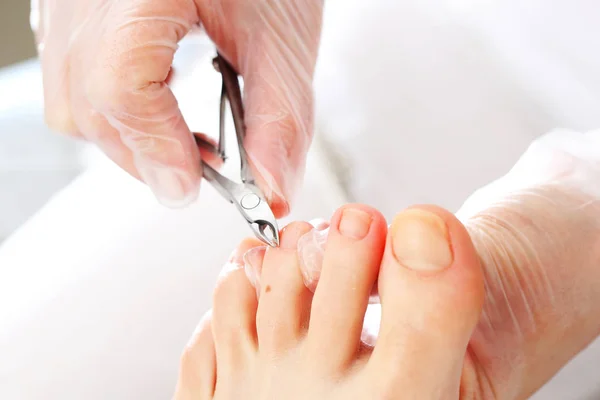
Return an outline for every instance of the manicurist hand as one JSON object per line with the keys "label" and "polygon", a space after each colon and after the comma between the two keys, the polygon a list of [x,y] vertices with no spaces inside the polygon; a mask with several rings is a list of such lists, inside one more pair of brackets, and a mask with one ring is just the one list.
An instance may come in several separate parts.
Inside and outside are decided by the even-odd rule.
{"label": "manicurist hand", "polygon": [[171,206],[184,206],[196,198],[202,173],[199,150],[167,83],[177,43],[196,25],[202,26],[222,53],[244,78],[247,132],[246,147],[260,185],[278,216],[286,215],[296,185],[301,179],[307,150],[311,142],[313,110],[312,81],[320,35],[323,1],[279,0],[220,0],[204,1],[180,0],[33,0],[31,20],[36,36],[42,61],[46,120],[51,129],[82,137],[94,142],[115,162],[131,174],[147,183],[161,202]]}

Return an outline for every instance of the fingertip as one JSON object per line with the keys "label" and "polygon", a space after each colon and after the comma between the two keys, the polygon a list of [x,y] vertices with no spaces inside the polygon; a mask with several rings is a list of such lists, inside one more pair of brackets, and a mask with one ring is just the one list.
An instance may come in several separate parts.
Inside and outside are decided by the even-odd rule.
{"label": "fingertip", "polygon": [[[110,74],[110,70],[104,69],[92,72],[85,87],[85,93],[94,111],[105,118],[107,122],[116,132],[121,144],[131,152],[135,167],[140,177],[150,188],[160,203],[171,208],[185,207],[197,199],[202,175],[201,155],[193,136],[179,108],[176,98],[165,82],[150,80],[143,85],[134,85]],[[106,141],[104,132],[98,132],[98,140]],[[158,77],[162,79],[167,76],[168,69]]]}
{"label": "fingertip", "polygon": [[304,175],[307,153],[312,140],[312,108],[305,105],[291,106],[299,99],[281,99],[279,94],[275,94],[271,97],[261,88],[254,87],[248,90],[246,116],[247,134],[244,144],[248,154],[249,160],[260,186],[265,192],[266,197],[278,217],[285,217],[289,213],[295,199],[294,197]]}
{"label": "fingertip", "polygon": [[290,203],[282,197],[276,195],[271,197],[270,204],[271,208],[276,218],[283,218],[289,215],[291,207]]}
{"label": "fingertip", "polygon": [[[129,118],[126,123],[113,119],[113,123],[120,134],[123,144],[132,151],[134,163],[141,178],[150,188],[160,203],[170,208],[179,208],[186,207],[197,199],[203,174],[203,169],[200,152],[184,121],[180,120],[174,127],[167,121],[161,121],[158,126],[150,127],[142,124],[138,127],[130,125]],[[159,129],[162,134],[154,134]]]}
{"label": "fingertip", "polygon": [[260,162],[255,158],[249,155],[251,167],[254,171],[254,175],[258,185],[260,187],[276,218],[282,218],[290,214],[291,206],[291,200],[295,185],[296,177],[291,173],[280,173],[276,176],[270,173],[268,169]]}
{"label": "fingertip", "polygon": [[62,105],[52,104],[49,100],[44,107],[44,120],[49,129],[55,132],[75,137],[82,137],[75,122],[72,114],[67,104],[60,104]]}
{"label": "fingertip", "polygon": [[257,182],[269,204],[276,218],[282,218],[287,216],[291,211],[295,198],[296,191],[302,180],[304,173],[304,167],[293,168],[288,160],[279,161],[278,156],[266,155],[272,158],[268,160],[270,167],[267,167],[255,158],[251,157],[251,165],[254,171]]}
{"label": "fingertip", "polygon": [[187,171],[180,169],[163,165],[150,164],[142,164],[136,163],[137,169],[141,178],[150,188],[159,202],[163,205],[167,207],[176,209],[185,207],[197,200],[200,187],[200,178],[195,174],[191,174]]}

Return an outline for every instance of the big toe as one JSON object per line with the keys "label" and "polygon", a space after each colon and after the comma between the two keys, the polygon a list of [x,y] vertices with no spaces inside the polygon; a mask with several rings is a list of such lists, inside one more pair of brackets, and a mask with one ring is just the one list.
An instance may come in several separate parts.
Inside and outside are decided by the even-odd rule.
{"label": "big toe", "polygon": [[[377,382],[377,387],[389,393],[401,393],[406,398],[433,399],[458,398],[462,369],[469,340],[480,316],[483,300],[483,278],[478,258],[466,229],[451,213],[437,207],[423,206],[409,209],[397,215],[390,228],[378,281],[382,312],[381,325],[377,342],[368,366]],[[419,391],[410,394],[412,388]]]}

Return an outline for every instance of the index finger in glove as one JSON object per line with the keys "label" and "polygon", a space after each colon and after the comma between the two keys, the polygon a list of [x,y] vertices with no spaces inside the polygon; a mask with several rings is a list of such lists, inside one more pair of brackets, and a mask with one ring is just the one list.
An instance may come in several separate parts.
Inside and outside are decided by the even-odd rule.
{"label": "index finger in glove", "polygon": [[[88,55],[74,64],[82,73],[84,69],[84,97],[88,100],[93,112],[99,114],[106,122],[99,121],[95,128],[105,127],[89,135],[103,147],[122,146],[126,153],[131,153],[131,163],[122,166],[147,183],[161,201],[173,205],[186,204],[196,197],[201,175],[200,155],[192,135],[180,111],[175,97],[166,83],[178,42],[190,29],[197,15],[193,7],[185,4],[168,2],[115,2],[107,9],[98,10],[102,15],[86,22],[98,24],[97,29],[91,28],[85,31],[102,35],[95,40],[81,40],[84,47],[97,42],[98,47],[92,52],[80,48],[78,53]],[[112,127],[112,134],[106,129],[106,125]]]}

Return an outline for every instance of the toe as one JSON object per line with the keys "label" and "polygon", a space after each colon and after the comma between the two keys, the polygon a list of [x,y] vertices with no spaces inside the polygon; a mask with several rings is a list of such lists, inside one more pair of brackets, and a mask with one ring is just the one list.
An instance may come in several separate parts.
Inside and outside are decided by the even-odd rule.
{"label": "toe", "polygon": [[247,239],[238,247],[223,270],[219,278],[213,295],[212,331],[214,339],[217,358],[217,364],[219,376],[227,376],[232,370],[240,367],[256,349],[256,320],[257,300],[255,290],[247,278],[243,266],[243,254],[261,243],[254,239]]}
{"label": "toe", "polygon": [[267,249],[260,271],[259,302],[257,314],[257,328],[260,351],[268,357],[286,350],[296,344],[305,331],[308,323],[312,293],[305,287],[298,263],[297,248],[298,239],[313,228],[309,223],[297,222],[289,225],[284,229],[281,236],[280,247]]}
{"label": "toe", "polygon": [[348,205],[339,209],[332,218],[328,234],[322,268],[313,301],[307,343],[317,354],[324,355],[319,366],[330,371],[335,371],[345,367],[355,357],[360,347],[360,340],[365,312],[369,302],[369,295],[376,281],[385,244],[385,238],[387,229],[384,217],[377,211],[369,207],[361,205]]}
{"label": "toe", "polygon": [[[410,209],[398,214],[391,225],[378,282],[382,311],[382,320],[378,339],[368,367],[378,382],[377,387],[394,393],[402,391],[407,397],[425,399],[458,396],[460,376],[468,342],[479,317],[483,301],[483,280],[478,259],[468,233],[460,222],[450,212],[431,206]],[[411,388],[419,388],[420,393],[406,393]]]}
{"label": "toe", "polygon": [[213,395],[216,381],[216,359],[214,343],[211,328],[211,313],[209,312],[201,321],[181,357],[179,377],[173,398],[175,400],[211,399]]}

